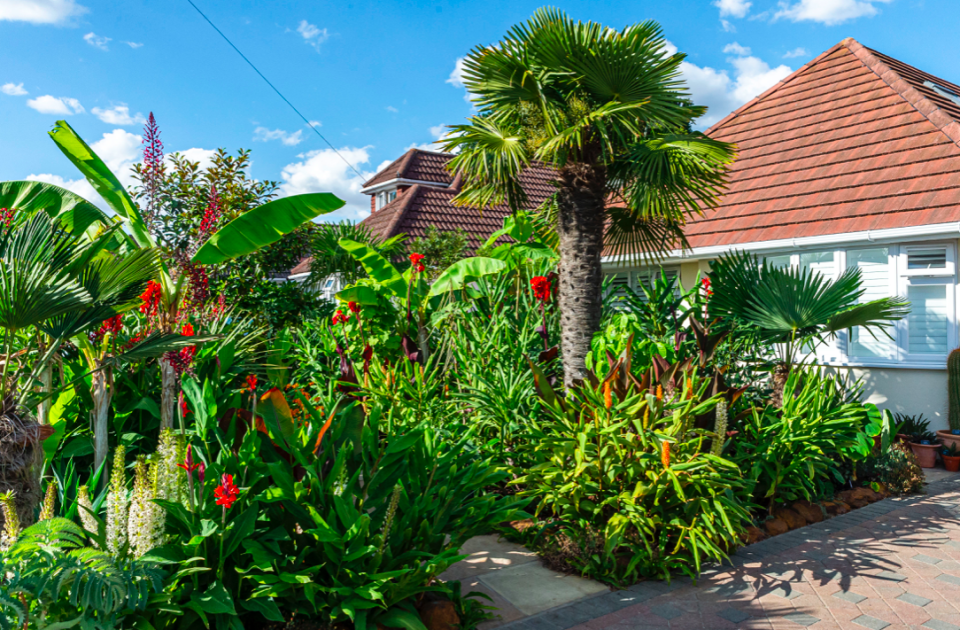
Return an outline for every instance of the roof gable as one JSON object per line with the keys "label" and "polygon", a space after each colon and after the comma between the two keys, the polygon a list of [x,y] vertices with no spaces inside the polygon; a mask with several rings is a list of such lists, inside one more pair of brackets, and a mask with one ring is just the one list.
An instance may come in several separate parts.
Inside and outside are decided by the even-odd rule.
{"label": "roof gable", "polygon": [[363,187],[368,188],[397,179],[403,179],[422,182],[435,183],[440,186],[448,186],[453,182],[453,177],[446,169],[447,162],[452,158],[452,154],[426,151],[416,148],[412,148],[399,158],[380,171],[373,177],[364,183]]}
{"label": "roof gable", "polygon": [[717,246],[960,221],[960,126],[947,103],[953,103],[922,84],[928,80],[949,88],[954,85],[867,49],[853,39],[846,39],[713,126],[707,133],[713,138],[737,144],[739,154],[731,169],[728,189],[719,207],[689,222],[685,232],[692,247]]}

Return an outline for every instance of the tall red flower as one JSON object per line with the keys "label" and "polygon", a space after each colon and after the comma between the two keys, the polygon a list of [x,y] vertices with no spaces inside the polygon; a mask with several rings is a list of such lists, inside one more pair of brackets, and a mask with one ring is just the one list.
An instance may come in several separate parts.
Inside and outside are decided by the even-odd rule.
{"label": "tall red flower", "polygon": [[349,315],[345,315],[341,309],[338,309],[332,318],[332,323],[334,326],[341,323],[345,323],[349,320]]}
{"label": "tall red flower", "polygon": [[189,409],[186,401],[184,397],[183,392],[180,392],[179,397],[179,405],[182,417],[185,419],[189,412]]}
{"label": "tall red flower", "polygon": [[545,303],[549,301],[551,296],[551,283],[549,279],[543,276],[534,276],[530,282],[535,298],[542,303]]}
{"label": "tall red flower", "polygon": [[201,238],[205,241],[208,236],[214,232],[218,221],[221,215],[220,199],[215,186],[212,184],[208,198],[208,205],[204,213],[200,226]]}
{"label": "tall red flower", "polygon": [[246,382],[248,387],[251,391],[255,392],[257,387],[257,377],[254,373],[246,377]]}
{"label": "tall red flower", "polygon": [[710,296],[714,293],[711,289],[711,280],[707,277],[701,278],[701,285],[707,296]]}
{"label": "tall red flower", "polygon": [[14,218],[15,209],[9,209],[5,207],[0,209],[0,220],[6,227],[10,227],[11,224]]}
{"label": "tall red flower", "polygon": [[162,287],[160,283],[151,280],[140,297],[142,301],[140,308],[140,313],[150,316],[157,314],[159,309],[162,296]]}
{"label": "tall red flower", "polygon": [[416,272],[422,273],[425,269],[425,267],[422,261],[425,257],[423,254],[415,253],[411,253],[409,257],[413,270]]}
{"label": "tall red flower", "polygon": [[348,303],[348,307],[351,312],[357,314],[359,314],[361,310],[361,307],[357,302],[353,301],[349,301]]}
{"label": "tall red flower", "polygon": [[184,336],[194,336],[195,333],[193,325],[189,323],[183,325],[181,333]]}
{"label": "tall red flower", "polygon": [[237,499],[239,494],[239,488],[233,483],[233,475],[227,474],[223,474],[220,483],[215,490],[216,504],[222,506],[226,509],[230,509]]}
{"label": "tall red flower", "polygon": [[114,334],[118,334],[123,329],[122,316],[123,315],[119,314],[114,317],[105,320],[102,324],[96,335],[97,340],[102,340],[105,335],[109,333]]}
{"label": "tall red flower", "polygon": [[190,475],[201,466],[202,462],[194,463],[192,455],[192,445],[188,445],[186,450],[185,461],[176,465],[185,470]]}
{"label": "tall red flower", "polygon": [[160,131],[152,111],[144,128],[143,139],[143,157],[141,171],[143,190],[146,200],[143,210],[147,224],[152,227],[155,220],[158,207],[160,191],[163,181],[165,169],[163,144],[160,138]]}

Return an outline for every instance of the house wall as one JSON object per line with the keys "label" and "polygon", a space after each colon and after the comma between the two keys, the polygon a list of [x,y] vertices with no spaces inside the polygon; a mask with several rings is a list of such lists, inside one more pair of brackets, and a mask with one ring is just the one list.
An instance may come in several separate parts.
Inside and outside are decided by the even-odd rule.
{"label": "house wall", "polygon": [[910,415],[923,414],[924,418],[930,421],[930,430],[949,429],[947,417],[947,370],[927,369],[884,368],[830,368],[862,379],[865,387],[866,401],[877,404],[879,408]]}

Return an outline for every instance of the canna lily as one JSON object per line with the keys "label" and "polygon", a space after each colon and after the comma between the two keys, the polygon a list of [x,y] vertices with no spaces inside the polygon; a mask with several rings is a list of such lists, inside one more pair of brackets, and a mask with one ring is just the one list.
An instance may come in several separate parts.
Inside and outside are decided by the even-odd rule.
{"label": "canna lily", "polygon": [[535,298],[542,303],[546,303],[551,298],[551,282],[547,277],[541,276],[534,276],[530,281]]}
{"label": "canna lily", "polygon": [[184,470],[190,475],[204,464],[201,462],[194,463],[192,455],[192,445],[188,445],[186,450],[185,461],[176,465]]}
{"label": "canna lily", "polygon": [[216,504],[223,506],[225,510],[231,508],[239,494],[239,488],[233,483],[233,475],[229,474],[223,474],[220,483],[215,490]]}
{"label": "canna lily", "polygon": [[421,273],[425,270],[425,266],[422,264],[422,260],[426,257],[422,254],[416,253],[412,253],[409,257],[413,271]]}
{"label": "canna lily", "polygon": [[246,383],[249,389],[253,392],[255,392],[257,387],[257,377],[254,373],[246,377]]}

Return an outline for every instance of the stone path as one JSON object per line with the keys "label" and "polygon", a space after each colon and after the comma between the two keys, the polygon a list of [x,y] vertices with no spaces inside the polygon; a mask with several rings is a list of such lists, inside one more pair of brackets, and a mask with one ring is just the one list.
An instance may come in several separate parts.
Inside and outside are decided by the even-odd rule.
{"label": "stone path", "polygon": [[707,570],[696,585],[685,578],[666,583],[654,581],[640,583],[624,591],[614,591],[591,580],[555,573],[543,567],[531,551],[484,536],[470,541],[470,558],[452,567],[444,577],[462,580],[464,594],[474,589],[489,594],[500,609],[501,618],[484,626],[501,630],[523,630],[772,629],[791,628],[872,630],[889,629],[960,630],[960,478],[954,475],[929,483],[926,495],[884,500],[862,509],[740,549],[729,564]]}

